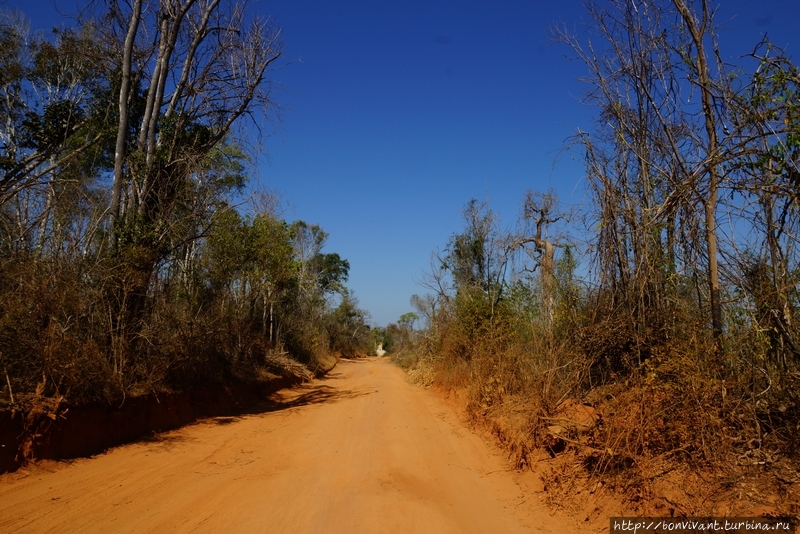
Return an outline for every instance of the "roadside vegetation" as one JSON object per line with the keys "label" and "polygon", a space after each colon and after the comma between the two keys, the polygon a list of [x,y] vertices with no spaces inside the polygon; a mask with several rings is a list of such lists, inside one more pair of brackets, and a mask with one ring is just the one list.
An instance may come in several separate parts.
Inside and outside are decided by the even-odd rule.
{"label": "roadside vegetation", "polygon": [[[729,513],[766,504],[783,513],[797,514],[800,429],[800,347],[797,239],[800,221],[800,71],[782,51],[768,42],[752,43],[752,54],[729,65],[718,45],[713,9],[706,1],[672,0],[645,3],[612,0],[587,4],[589,25],[579,36],[557,27],[556,38],[587,66],[585,103],[597,107],[596,125],[568,141],[585,159],[586,206],[565,206],[550,192],[527,192],[515,230],[504,230],[489,206],[473,200],[464,207],[464,225],[433,258],[424,283],[429,292],[411,300],[424,322],[411,354],[398,357],[417,381],[465,392],[470,414],[491,427],[523,466],[544,449],[554,461],[545,486],[556,494],[586,479],[620,489],[631,503],[661,514]],[[714,507],[724,499],[737,504],[725,509]],[[557,463],[568,452],[572,460]]]}
{"label": "roadside vegetation", "polygon": [[324,249],[327,235],[318,225],[282,219],[279,199],[248,184],[258,146],[257,132],[269,132],[276,118],[271,76],[282,55],[282,32],[238,2],[223,0],[133,0],[129,2],[91,2],[73,26],[34,32],[23,13],[0,10],[0,391],[0,405],[119,400],[128,396],[286,374],[306,375],[331,367],[337,354],[352,354],[370,345],[369,318],[346,288],[348,261]]}

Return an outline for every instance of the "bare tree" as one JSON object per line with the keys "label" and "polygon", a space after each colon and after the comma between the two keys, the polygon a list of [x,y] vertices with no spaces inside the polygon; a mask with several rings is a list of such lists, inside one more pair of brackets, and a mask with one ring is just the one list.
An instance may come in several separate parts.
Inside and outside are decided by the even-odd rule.
{"label": "bare tree", "polygon": [[[130,138],[129,118],[121,113],[119,122],[111,212],[118,217],[123,213],[129,218],[165,210],[166,215],[176,190],[172,175],[183,176],[199,158],[228,135],[238,119],[258,112],[268,112],[271,105],[269,80],[265,76],[271,64],[281,56],[280,32],[272,27],[268,20],[255,17],[248,22],[243,4],[233,4],[216,0],[136,0],[129,14],[114,8],[111,14],[116,23],[126,29],[119,66],[122,73],[119,97],[120,112],[127,109],[132,98],[140,98],[144,107],[136,125],[136,140]],[[134,48],[137,32],[156,38],[159,45],[151,51]],[[145,94],[135,95],[131,76],[148,84]],[[121,206],[122,198],[127,196],[127,208]],[[141,18],[143,8],[150,14]]]}
{"label": "bare tree", "polygon": [[640,5],[625,1],[614,1],[607,5],[590,4],[591,30],[601,41],[584,44],[564,30],[557,30],[556,37],[569,45],[589,69],[587,102],[599,107],[598,129],[591,134],[580,132],[575,139],[584,149],[589,190],[594,196],[597,208],[595,226],[598,230],[595,248],[601,291],[596,293],[599,303],[593,308],[605,314],[601,320],[609,319],[609,309],[630,325],[628,334],[639,351],[644,340],[665,332],[667,281],[675,270],[677,221],[680,213],[689,221],[696,216],[689,202],[681,196],[662,217],[658,210],[685,172],[683,159],[675,159],[687,142],[687,118],[681,106],[680,85],[666,31],[669,12],[658,3]]}
{"label": "bare tree", "polygon": [[[128,132],[129,112],[129,104],[132,94],[131,85],[133,53],[136,36],[138,32],[143,0],[134,0],[129,18],[128,28],[123,45],[123,52],[121,60],[121,78],[118,103],[119,117],[115,149],[114,172],[114,180],[112,188],[111,210],[112,220],[115,224],[120,214],[119,210],[124,178],[124,167],[126,155],[126,145]],[[116,246],[115,232],[111,232],[113,246]]]}
{"label": "bare tree", "polygon": [[693,43],[695,53],[693,57],[690,50],[684,53],[684,57],[690,66],[690,81],[699,87],[701,94],[703,120],[706,136],[703,144],[705,158],[703,168],[699,169],[706,178],[706,192],[704,202],[706,251],[708,258],[708,277],[709,283],[711,316],[713,336],[717,342],[717,349],[721,350],[720,344],[723,331],[722,310],[718,263],[716,214],[718,198],[720,154],[720,149],[717,137],[718,122],[713,100],[712,75],[705,42],[710,40],[715,57],[720,57],[714,42],[712,13],[707,0],[701,0],[699,12],[692,10],[684,0],[673,0]]}
{"label": "bare tree", "polygon": [[118,301],[125,304],[118,313],[117,330],[122,339],[132,339],[142,319],[152,273],[174,241],[174,232],[182,226],[174,219],[184,212],[178,209],[193,189],[192,184],[212,152],[231,136],[233,127],[240,119],[264,117],[271,112],[271,84],[266,74],[281,54],[280,32],[266,19],[249,15],[245,3],[220,0],[134,0],[127,11],[117,2],[109,2],[106,18],[111,23],[106,38],[119,52],[113,68],[121,73],[118,100],[120,115],[116,135],[110,233],[115,252],[124,263],[126,276]]}
{"label": "bare tree", "polygon": [[[719,351],[724,330],[721,300],[717,214],[719,207],[722,165],[729,164],[743,152],[742,141],[735,133],[736,126],[725,120],[740,91],[719,58],[712,12],[706,0],[641,3],[613,0],[608,7],[590,4],[594,32],[602,42],[584,44],[563,30],[556,37],[568,43],[589,68],[591,88],[587,99],[602,109],[596,135],[580,134],[577,139],[585,146],[592,187],[600,204],[601,239],[610,240],[597,250],[606,257],[601,262],[613,272],[613,285],[625,295],[637,324],[653,331],[661,330],[657,323],[669,320],[670,313],[660,311],[665,305],[666,283],[678,267],[707,288],[698,292],[701,308],[707,300],[713,338]],[[694,91],[700,92],[700,105],[691,102]],[[703,263],[706,272],[698,272]]]}
{"label": "bare tree", "polygon": [[[557,203],[557,199],[552,191],[545,193],[535,192],[528,190],[523,205],[523,220],[533,223],[532,235],[524,235],[512,237],[507,247],[508,253],[521,248],[535,261],[535,269],[540,269],[540,285],[542,309],[541,314],[546,325],[552,324],[555,308],[555,290],[556,286],[555,265],[555,249],[556,245],[547,238],[547,227],[560,220],[561,216],[554,213]],[[525,245],[532,244],[532,250]]]}

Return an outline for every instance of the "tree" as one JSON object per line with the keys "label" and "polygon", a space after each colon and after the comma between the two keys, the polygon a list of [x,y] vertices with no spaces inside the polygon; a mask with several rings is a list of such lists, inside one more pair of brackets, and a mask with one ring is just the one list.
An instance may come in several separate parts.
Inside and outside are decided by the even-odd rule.
{"label": "tree", "polygon": [[274,344],[276,340],[275,332],[276,328],[275,306],[281,295],[288,291],[296,274],[296,264],[294,260],[294,252],[291,242],[291,232],[290,227],[286,222],[266,214],[259,214],[252,222],[252,254],[254,261],[252,274],[253,280],[251,286],[257,290],[256,298],[260,296],[263,303],[262,312],[262,334],[267,336],[270,343]]}
{"label": "tree", "polygon": [[414,323],[419,320],[419,316],[413,312],[408,312],[401,315],[397,322],[397,326],[399,341],[399,346],[400,350],[411,347],[414,340]]}
{"label": "tree", "polygon": [[[706,136],[701,143],[704,157],[702,168],[688,178],[693,181],[703,174],[706,178],[707,190],[704,201],[706,250],[708,258],[708,273],[712,330],[719,351],[723,330],[721,297],[718,264],[716,212],[717,208],[719,181],[720,150],[717,134],[718,125],[717,112],[713,101],[716,96],[713,91],[711,70],[705,42],[710,39],[715,57],[721,57],[714,43],[712,13],[707,0],[701,0],[700,11],[692,10],[684,0],[673,0],[676,7],[691,38],[694,50],[693,56],[691,47],[684,48],[682,54],[685,62],[689,65],[689,79],[701,91],[702,113]],[[717,65],[721,75],[721,65]]]}
{"label": "tree", "polygon": [[496,217],[486,204],[473,199],[464,207],[463,214],[466,225],[463,233],[452,236],[444,263],[452,275],[456,293],[467,291],[471,288],[480,290],[493,300],[499,298],[502,290],[502,283],[507,259],[502,248],[501,238],[496,228]]}
{"label": "tree", "polygon": [[291,237],[294,248],[299,269],[298,276],[298,289],[301,297],[307,300],[313,298],[314,291],[317,287],[317,277],[319,273],[321,251],[329,235],[317,225],[310,225],[303,221],[295,221],[291,226]]}
{"label": "tree", "polygon": [[[107,36],[112,42],[121,43],[118,68],[121,73],[119,93],[119,122],[117,133],[111,212],[118,232],[120,220],[169,212],[171,203],[176,193],[173,175],[185,178],[197,158],[226,138],[238,119],[271,107],[270,85],[265,76],[271,64],[280,57],[280,32],[272,27],[267,20],[256,17],[247,22],[244,5],[216,0],[135,0],[127,14],[118,3],[110,3],[106,17],[118,33]],[[129,104],[137,98],[143,98],[144,110],[131,131]],[[149,35],[157,45],[153,50],[137,48],[136,41],[140,31]],[[137,96],[133,78],[148,85],[145,93]],[[142,20],[143,10],[151,14]],[[176,83],[166,84],[171,77]]]}
{"label": "tree", "polygon": [[398,325],[402,328],[406,329],[409,331],[413,330],[414,323],[419,320],[419,316],[413,312],[408,312],[402,315],[401,315],[398,321]]}
{"label": "tree", "polygon": [[335,292],[342,293],[345,288],[344,284],[348,281],[350,263],[345,259],[341,258],[338,253],[329,253],[325,254],[320,254],[316,257],[318,274],[317,278],[319,286],[323,292]]}
{"label": "tree", "polygon": [[371,350],[372,334],[369,325],[369,314],[358,307],[358,301],[349,291],[345,291],[339,304],[327,318],[326,322],[329,338],[329,346],[332,351],[340,353],[344,356],[351,357],[357,356],[359,352],[365,353]]}
{"label": "tree", "polygon": [[[556,222],[562,217],[553,214],[557,201],[555,195],[551,192],[543,194],[528,190],[523,206],[523,220],[534,222],[533,235],[525,235],[513,237],[508,247],[509,252],[519,248],[523,249],[536,263],[536,268],[540,268],[540,285],[542,309],[542,314],[546,325],[551,325],[555,308],[555,291],[556,287],[555,266],[555,244],[547,239],[546,234],[547,226]],[[534,251],[529,251],[525,246],[532,243]]]}
{"label": "tree", "polygon": [[[694,228],[698,223],[695,210],[683,196],[674,196],[668,209],[658,212],[673,191],[687,192],[680,182],[686,171],[682,152],[688,144],[689,125],[680,94],[682,88],[671,49],[672,28],[669,21],[672,17],[664,2],[647,4],[640,9],[631,2],[615,1],[602,5],[592,3],[587,6],[592,21],[591,32],[600,39],[585,44],[561,30],[557,37],[569,44],[590,71],[589,88],[586,101],[599,107],[598,127],[592,133],[580,132],[576,138],[584,149],[589,190],[595,199],[597,236],[594,246],[599,284],[604,289],[596,293],[595,309],[601,322],[621,316],[641,362],[642,345],[661,342],[656,335],[668,331],[661,327],[671,315],[666,309],[669,289],[667,285],[676,264],[676,237],[683,227]],[[691,267],[695,258],[684,257],[685,265]]]}
{"label": "tree", "polygon": [[115,146],[114,175],[110,208],[111,220],[110,235],[113,249],[127,273],[124,283],[115,289],[125,307],[118,312],[115,330],[121,338],[122,350],[126,352],[142,321],[152,274],[170,250],[181,212],[180,208],[198,177],[198,169],[214,149],[230,139],[233,128],[241,118],[268,113],[271,107],[270,84],[265,74],[281,53],[280,31],[272,27],[267,19],[248,16],[243,4],[216,0],[135,0],[126,11],[124,4],[109,2],[103,16],[107,30],[103,37],[116,54],[112,55],[113,71],[119,72],[118,106],[119,112]]}
{"label": "tree", "polygon": [[[50,232],[63,238],[65,228],[74,223],[83,226],[84,206],[78,205],[82,199],[95,200],[98,187],[94,179],[107,167],[109,154],[107,107],[108,79],[99,58],[103,55],[93,26],[54,31],[50,41],[40,34],[30,35],[27,21],[20,15],[0,12],[0,113],[3,119],[0,123],[0,212],[5,218],[2,230],[18,250],[41,249],[48,245],[60,247],[64,244],[48,237]],[[61,220],[55,219],[58,210]]]}
{"label": "tree", "polygon": [[417,294],[413,294],[410,298],[410,303],[413,308],[418,311],[417,318],[423,317],[428,328],[430,327],[437,311],[437,300],[435,296],[428,294],[421,296]]}
{"label": "tree", "polygon": [[89,1],[76,28],[56,30],[51,34],[29,32],[25,19],[0,12],[0,226],[0,358],[21,390],[72,388],[110,399],[128,393],[252,375],[278,352],[312,364],[330,348],[326,327],[339,324],[352,347],[360,344],[369,331],[367,313],[359,310],[345,286],[351,265],[338,254],[322,251],[327,235],[319,226],[284,222],[267,194],[248,212],[240,207],[253,150],[273,112],[269,71],[281,54],[280,31],[248,9],[246,0],[130,0],[126,2]]}
{"label": "tree", "polygon": [[[732,109],[740,90],[719,59],[712,11],[707,1],[674,0],[641,5],[615,0],[606,8],[594,3],[589,6],[594,32],[604,42],[585,46],[565,32],[559,34],[588,66],[592,75],[589,99],[602,109],[597,135],[579,134],[585,150],[592,188],[598,201],[602,263],[611,277],[612,301],[620,296],[633,307],[641,332],[666,320],[666,283],[679,262],[698,283],[699,304],[704,307],[702,293],[707,296],[711,333],[719,350],[724,329],[721,303],[717,213],[719,205],[722,166],[736,158],[742,148],[725,115]],[[700,105],[694,104],[689,96],[694,89],[700,93]],[[701,292],[699,285],[704,277],[707,291]],[[701,273],[697,263],[705,263],[705,273]]]}
{"label": "tree", "polygon": [[764,41],[755,48],[752,55],[758,64],[744,93],[733,110],[732,117],[746,150],[728,167],[734,196],[741,199],[741,209],[734,211],[748,217],[756,237],[735,261],[741,275],[738,283],[753,297],[756,323],[766,331],[770,339],[768,359],[785,371],[788,365],[788,355],[800,360],[800,351],[793,335],[792,298],[797,281],[795,253],[798,228],[797,186],[800,181],[800,103],[796,100],[800,90],[800,70],[777,48]]}

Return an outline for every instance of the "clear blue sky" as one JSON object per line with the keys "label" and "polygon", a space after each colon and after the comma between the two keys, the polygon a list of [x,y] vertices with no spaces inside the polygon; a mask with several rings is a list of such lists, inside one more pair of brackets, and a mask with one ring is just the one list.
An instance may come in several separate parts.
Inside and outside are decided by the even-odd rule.
{"label": "clear blue sky", "polygon": [[[351,266],[349,285],[375,324],[385,325],[411,309],[409,297],[425,290],[414,282],[428,264],[432,249],[445,246],[449,236],[461,229],[460,208],[473,197],[488,201],[507,227],[513,227],[526,189],[555,189],[565,204],[583,204],[581,154],[562,152],[564,140],[580,128],[590,130],[594,111],[578,103],[586,88],[575,79],[584,73],[580,64],[567,59],[568,50],[551,42],[549,28],[560,21],[581,32],[582,1],[348,1],[296,0],[279,2],[255,0],[250,5],[282,26],[287,64],[272,75],[284,88],[274,95],[284,108],[278,132],[265,141],[257,181],[282,194],[288,207],[284,217],[320,224],[330,235],[326,250],[347,258]],[[800,12],[800,0],[717,0],[718,19],[727,28],[722,35],[723,52],[732,59],[751,51],[764,32],[798,60],[796,35]],[[53,0],[0,0],[0,6],[21,7],[38,27],[53,23]]]}

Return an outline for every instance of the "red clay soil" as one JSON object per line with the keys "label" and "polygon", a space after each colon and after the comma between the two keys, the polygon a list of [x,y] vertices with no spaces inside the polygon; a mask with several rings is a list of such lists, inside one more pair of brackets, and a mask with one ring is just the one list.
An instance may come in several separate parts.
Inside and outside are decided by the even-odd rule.
{"label": "red clay soil", "polygon": [[66,462],[43,462],[0,477],[0,532],[413,532],[552,532],[582,532],[574,522],[552,518],[537,496],[521,488],[516,473],[501,452],[468,429],[452,408],[436,393],[407,384],[404,373],[384,358],[341,362],[326,378],[276,393],[270,401],[242,416],[213,418],[160,435],[147,441],[118,447],[96,457]]}

